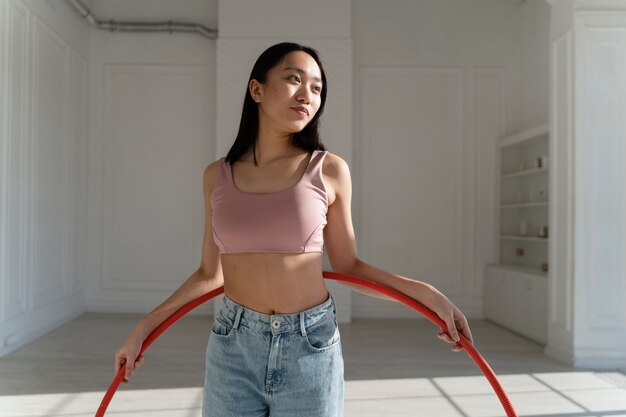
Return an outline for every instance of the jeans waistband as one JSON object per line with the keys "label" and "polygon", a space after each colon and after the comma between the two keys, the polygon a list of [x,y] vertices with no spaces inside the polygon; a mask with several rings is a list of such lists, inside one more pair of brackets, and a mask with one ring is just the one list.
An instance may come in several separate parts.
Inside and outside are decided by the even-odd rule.
{"label": "jeans waistband", "polygon": [[255,311],[235,302],[224,294],[222,298],[223,306],[218,314],[236,329],[241,326],[260,331],[266,331],[275,333],[300,331],[304,335],[306,335],[306,329],[330,313],[335,316],[336,312],[336,308],[334,300],[330,291],[329,296],[323,303],[303,311],[297,313],[279,314],[266,314]]}

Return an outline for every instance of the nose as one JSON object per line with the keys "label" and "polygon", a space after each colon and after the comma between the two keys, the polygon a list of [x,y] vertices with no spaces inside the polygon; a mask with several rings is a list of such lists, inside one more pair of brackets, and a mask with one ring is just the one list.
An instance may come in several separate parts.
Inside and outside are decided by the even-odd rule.
{"label": "nose", "polygon": [[300,89],[298,95],[297,100],[301,102],[308,103],[312,102],[311,101],[311,94],[313,94],[309,91],[307,87]]}

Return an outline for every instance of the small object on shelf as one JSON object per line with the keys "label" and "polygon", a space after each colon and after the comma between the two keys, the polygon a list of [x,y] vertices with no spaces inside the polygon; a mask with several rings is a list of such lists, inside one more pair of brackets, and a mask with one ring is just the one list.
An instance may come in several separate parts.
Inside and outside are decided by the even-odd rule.
{"label": "small object on shelf", "polygon": [[541,264],[541,271],[544,272],[548,272],[548,264],[549,263],[545,262]]}
{"label": "small object on shelf", "polygon": [[[515,266],[538,276],[546,275],[538,270],[541,263],[549,260],[548,251],[551,246],[546,244],[548,232],[547,225],[551,223],[552,210],[550,206],[551,182],[551,173],[548,168],[548,159],[551,149],[550,132],[548,122],[502,138],[498,142],[498,158],[494,173],[497,182],[496,190],[499,207],[494,223],[497,230],[495,234],[498,238],[496,259],[499,263]],[[547,227],[539,229],[543,224]]]}
{"label": "small object on shelf", "polygon": [[527,231],[528,233],[527,227],[527,223],[524,221],[522,221],[520,225],[519,234],[522,236],[527,236]]}

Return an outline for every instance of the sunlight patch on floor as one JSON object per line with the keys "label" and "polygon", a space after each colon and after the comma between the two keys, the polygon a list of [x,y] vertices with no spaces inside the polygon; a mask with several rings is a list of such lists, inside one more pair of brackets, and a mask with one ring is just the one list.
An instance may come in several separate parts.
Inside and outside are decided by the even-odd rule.
{"label": "sunlight patch on floor", "polygon": [[[434,417],[494,417],[505,416],[503,408],[487,379],[480,375],[467,377],[388,379],[346,381],[345,396],[345,417],[413,417],[417,416]],[[603,413],[611,417],[626,417],[626,377],[620,373],[600,372],[554,372],[544,373],[497,375],[519,416],[544,416],[603,417]],[[108,407],[107,415],[118,417],[139,416],[162,416],[179,417],[201,416],[202,387],[140,390],[133,390],[131,386],[121,386]],[[47,394],[0,396],[0,417],[21,417],[64,416],[81,417],[94,416],[104,395],[103,391],[66,394]]]}

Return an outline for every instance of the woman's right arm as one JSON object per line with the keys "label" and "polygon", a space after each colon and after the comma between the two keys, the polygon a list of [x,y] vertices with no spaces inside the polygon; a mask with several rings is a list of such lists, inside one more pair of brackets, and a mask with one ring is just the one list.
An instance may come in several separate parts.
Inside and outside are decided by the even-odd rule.
{"label": "woman's right arm", "polygon": [[143,361],[143,357],[137,357],[143,343],[149,334],[164,321],[180,308],[186,304],[223,285],[224,281],[220,258],[219,249],[213,240],[212,231],[212,211],[210,203],[210,197],[219,168],[219,161],[215,161],[205,169],[203,177],[203,188],[205,208],[205,229],[201,265],[175,292],[138,322],[125,341],[115,354],[115,375],[124,364],[126,368],[125,378],[122,382],[127,383],[130,376]]}

